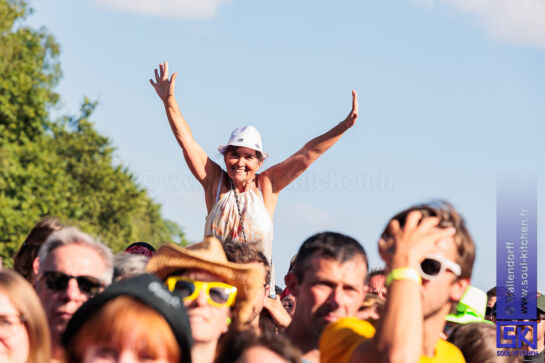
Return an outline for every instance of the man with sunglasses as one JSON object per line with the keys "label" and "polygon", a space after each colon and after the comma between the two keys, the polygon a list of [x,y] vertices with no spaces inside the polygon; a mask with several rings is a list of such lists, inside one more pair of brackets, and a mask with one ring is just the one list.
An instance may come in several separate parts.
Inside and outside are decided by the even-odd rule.
{"label": "man with sunglasses", "polygon": [[39,254],[40,265],[38,275],[34,283],[35,288],[45,309],[51,334],[52,354],[55,361],[62,358],[61,337],[69,320],[79,307],[91,297],[100,292],[111,283],[113,273],[112,254],[109,248],[74,227],[66,227],[59,231],[52,233],[40,249]]}
{"label": "man with sunglasses", "polygon": [[192,362],[210,363],[214,361],[219,338],[229,330],[230,326],[243,327],[252,315],[254,302],[262,291],[265,278],[265,271],[260,263],[239,264],[228,261],[221,243],[215,237],[208,237],[203,241],[184,248],[173,245],[162,245],[151,259],[146,267],[147,271],[155,274],[164,281],[168,289],[181,295],[189,318],[194,343],[191,350]]}
{"label": "man with sunglasses", "polygon": [[392,218],[385,229],[379,242],[379,252],[386,264],[388,292],[387,301],[376,330],[370,323],[351,318],[340,320],[325,329],[320,341],[320,349],[322,356],[322,362],[409,362],[431,362],[452,363],[465,362],[462,353],[453,345],[440,339],[445,323],[445,317],[460,299],[469,285],[475,254],[475,246],[463,219],[449,203],[442,202],[435,204],[427,204],[415,206],[403,211]]}

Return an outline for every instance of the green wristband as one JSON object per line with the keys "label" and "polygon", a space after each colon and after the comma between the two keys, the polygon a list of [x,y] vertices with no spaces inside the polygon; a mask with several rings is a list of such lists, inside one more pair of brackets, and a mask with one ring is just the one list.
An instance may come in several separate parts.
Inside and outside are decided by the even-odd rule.
{"label": "green wristband", "polygon": [[388,286],[395,280],[411,280],[421,284],[422,282],[421,278],[418,272],[413,268],[396,268],[391,271],[388,275],[386,279],[386,286]]}

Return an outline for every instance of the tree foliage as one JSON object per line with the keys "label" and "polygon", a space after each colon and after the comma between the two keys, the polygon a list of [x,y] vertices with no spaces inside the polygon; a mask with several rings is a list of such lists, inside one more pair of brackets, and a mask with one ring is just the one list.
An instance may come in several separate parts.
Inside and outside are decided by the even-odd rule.
{"label": "tree foliage", "polygon": [[0,247],[0,255],[8,266],[15,251],[33,226],[42,217],[48,215],[58,216],[66,223],[79,226],[86,232],[99,237],[116,251],[135,241],[146,241],[156,245],[166,242],[186,243],[183,231],[176,223],[163,219],[160,213],[160,206],[149,197],[146,191],[138,186],[133,175],[122,165],[116,165],[113,160],[115,150],[110,140],[96,131],[90,118],[97,104],[85,99],[82,104],[79,116],[66,116],[54,121],[50,119],[49,110],[58,103],[59,97],[53,90],[62,75],[58,61],[59,47],[52,36],[43,29],[35,30],[18,24],[29,14],[27,3],[23,0],[0,0]]}

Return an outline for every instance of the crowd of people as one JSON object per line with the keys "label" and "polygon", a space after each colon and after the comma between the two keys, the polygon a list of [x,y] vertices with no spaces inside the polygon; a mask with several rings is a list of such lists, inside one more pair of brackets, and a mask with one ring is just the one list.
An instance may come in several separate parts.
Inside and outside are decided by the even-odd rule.
{"label": "crowd of people", "polygon": [[304,241],[285,275],[286,287],[273,298],[269,294],[271,275],[269,259],[253,244],[230,241],[220,242],[214,235],[186,247],[165,243],[157,249],[145,242],[132,243],[114,257],[108,247],[75,227],[61,224],[57,218],[45,217],[34,226],[14,258],[14,270],[0,270],[0,362],[15,362],[337,362],[544,362],[545,347],[545,296],[538,296],[537,349],[526,347],[527,355],[500,355],[496,343],[495,310],[496,290],[491,288],[487,293],[470,285],[475,246],[462,218],[450,204],[438,203],[413,206],[391,217],[378,243],[384,267],[370,271],[365,249],[357,240],[337,232],[320,232]]}
{"label": "crowd of people", "polygon": [[545,296],[537,297],[537,348],[523,346],[524,356],[496,347],[495,287],[486,292],[470,285],[476,250],[474,242],[461,215],[447,201],[413,206],[391,217],[378,241],[378,249],[384,264],[371,270],[364,246],[349,235],[330,231],[320,232],[303,241],[284,276],[285,288],[281,289],[274,281],[274,265],[272,260],[273,218],[279,192],[302,173],[355,123],[358,115],[357,96],[353,91],[352,108],[347,118],[324,134],[313,139],[286,160],[258,174],[265,157],[260,136],[255,127],[245,126],[234,130],[227,144],[219,147],[225,162],[225,170],[211,160],[194,139],[174,97],[175,73],[170,79],[166,61],[150,81],[165,106],[167,117],[190,170],[204,188],[208,215],[203,240],[185,247],[155,241],[127,243],[126,250],[115,255],[103,242],[51,216],[38,221],[14,256],[14,270],[0,270],[0,362],[29,363],[59,362],[252,363],[436,362],[440,363],[545,362]]}

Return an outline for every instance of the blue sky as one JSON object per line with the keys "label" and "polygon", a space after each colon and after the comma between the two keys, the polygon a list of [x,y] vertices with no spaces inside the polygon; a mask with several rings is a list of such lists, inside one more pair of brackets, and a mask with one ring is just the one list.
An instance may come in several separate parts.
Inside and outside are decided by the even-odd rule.
{"label": "blue sky", "polygon": [[[80,0],[30,1],[35,13],[26,21],[34,27],[45,26],[60,42],[63,78],[58,88],[63,103],[54,114],[76,113],[84,95],[100,102],[93,118],[98,129],[112,139],[117,148],[117,161],[127,165],[160,204],[164,215],[182,225],[191,241],[202,238],[206,213],[203,192],[184,164],[182,154],[170,131],[161,103],[149,83],[154,68],[165,59],[178,74],[176,96],[197,140],[215,161],[222,162],[216,147],[226,142],[233,127],[253,123],[261,132],[265,149],[272,155],[263,168],[282,161],[309,140],[332,127],[349,113],[352,87],[359,93],[360,116],[356,125],[294,184],[281,193],[276,214],[273,253],[279,282],[286,271],[290,259],[307,236],[323,230],[341,231],[358,239],[368,251],[372,268],[381,266],[375,242],[391,215],[417,202],[438,198],[450,200],[464,215],[478,247],[473,284],[485,290],[495,285],[495,185],[497,173],[532,174],[538,176],[538,216],[544,216],[545,56],[545,2],[541,0],[514,1],[502,0],[287,1],[266,2],[245,0]],[[538,243],[543,245],[544,228],[543,217],[538,227]],[[540,263],[539,276],[545,276],[545,263]],[[545,280],[541,278],[538,289],[545,292]],[[543,259],[545,254],[540,248],[538,258]]]}

